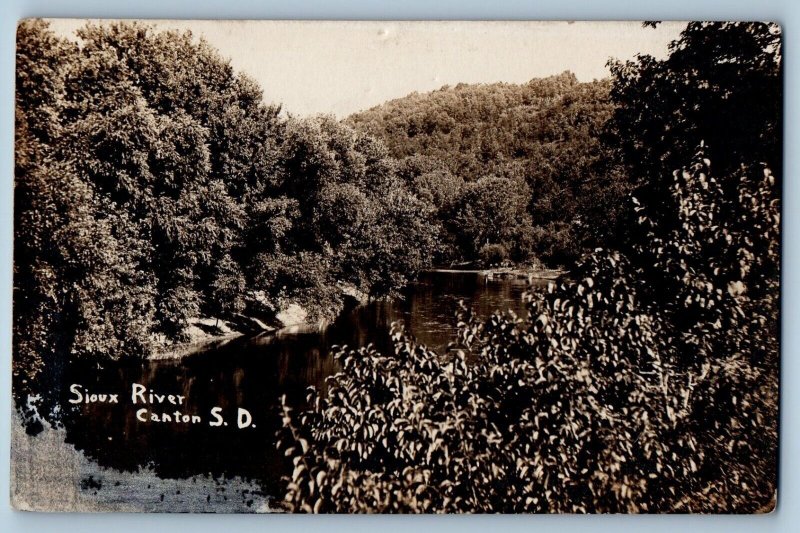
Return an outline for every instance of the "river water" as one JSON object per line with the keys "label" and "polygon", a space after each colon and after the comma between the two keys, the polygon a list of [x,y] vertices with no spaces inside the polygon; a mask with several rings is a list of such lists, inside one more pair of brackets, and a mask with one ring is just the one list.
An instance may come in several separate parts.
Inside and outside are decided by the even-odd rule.
{"label": "river water", "polygon": [[[188,479],[196,475],[226,478],[238,477],[257,482],[267,495],[280,493],[280,476],[287,474],[288,462],[275,450],[275,432],[279,429],[278,399],[284,394],[296,405],[302,405],[308,386],[321,387],[325,378],[339,370],[329,351],[332,345],[363,346],[370,342],[383,351],[391,349],[388,333],[391,323],[400,319],[419,341],[441,351],[453,338],[457,301],[463,299],[482,316],[507,308],[523,314],[522,295],[528,284],[523,280],[486,280],[478,273],[429,272],[408,288],[403,299],[373,302],[345,313],[324,330],[281,332],[212,343],[182,359],[109,364],[73,370],[64,390],[66,440],[102,467],[131,472],[146,468],[165,479]],[[82,395],[97,393],[118,394],[118,403],[68,403],[78,396],[68,388],[76,383]],[[161,419],[164,412],[172,419],[186,415],[199,417],[194,422],[152,421],[153,415]],[[247,427],[239,428],[239,408],[247,410],[240,421]],[[150,391],[163,396],[161,404],[156,396],[150,404]],[[134,396],[132,386],[141,385],[142,394]],[[221,426],[210,425],[223,419]]]}

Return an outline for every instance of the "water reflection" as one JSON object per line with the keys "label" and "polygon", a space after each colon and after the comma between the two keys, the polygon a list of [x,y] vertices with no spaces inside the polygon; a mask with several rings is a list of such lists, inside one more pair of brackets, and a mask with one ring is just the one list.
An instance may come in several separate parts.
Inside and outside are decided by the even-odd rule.
{"label": "water reflection", "polygon": [[[427,273],[409,289],[401,300],[375,302],[346,313],[323,331],[305,331],[241,338],[210,345],[183,359],[73,367],[65,385],[63,405],[67,406],[66,424],[68,440],[101,465],[132,472],[144,466],[152,467],[159,477],[186,478],[202,474],[224,477],[240,476],[260,482],[267,493],[277,494],[277,484],[289,465],[275,450],[274,436],[280,422],[277,411],[278,398],[285,393],[294,404],[301,405],[309,386],[321,387],[325,378],[338,370],[329,350],[333,344],[356,346],[372,343],[380,350],[391,350],[388,332],[391,323],[402,319],[410,332],[427,345],[441,351],[455,334],[454,315],[458,299],[466,299],[482,317],[498,309],[525,312],[521,297],[527,283],[522,280],[486,281],[476,273]],[[184,395],[184,404],[132,405],[131,388],[135,382],[158,394]],[[89,392],[118,394],[120,403],[69,404],[71,383],[81,384]],[[166,412],[174,420],[174,411],[202,418],[200,423],[140,421]],[[237,427],[237,409],[242,407],[252,414],[252,426],[241,429]],[[217,419],[210,414],[215,407],[228,424],[214,427],[209,424]]]}

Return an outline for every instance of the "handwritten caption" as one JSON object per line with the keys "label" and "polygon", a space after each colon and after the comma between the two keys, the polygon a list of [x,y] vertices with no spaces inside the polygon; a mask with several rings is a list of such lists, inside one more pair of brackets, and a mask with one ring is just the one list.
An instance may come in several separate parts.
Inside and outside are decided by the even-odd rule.
{"label": "handwritten caption", "polygon": [[[136,407],[135,416],[138,421],[145,423],[207,424],[211,427],[224,427],[228,425],[223,408],[218,406],[212,407],[206,419],[200,415],[185,412],[186,408],[186,395],[159,393],[138,383],[132,383],[129,396],[122,396],[118,393],[100,393],[90,392],[82,384],[72,383],[69,388],[70,393],[69,404],[92,404],[97,403],[120,404],[127,400],[132,406]],[[256,427],[250,412],[242,407],[238,407],[236,413],[236,426],[240,429]],[[171,406],[175,406],[174,411],[170,411]]]}

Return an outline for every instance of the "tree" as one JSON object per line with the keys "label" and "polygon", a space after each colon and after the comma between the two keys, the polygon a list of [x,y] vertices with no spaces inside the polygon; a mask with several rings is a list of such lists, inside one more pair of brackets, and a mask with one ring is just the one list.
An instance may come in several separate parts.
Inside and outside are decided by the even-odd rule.
{"label": "tree", "polygon": [[636,196],[659,217],[675,212],[674,206],[663,203],[669,196],[670,181],[664,179],[672,169],[692,156],[697,145],[704,142],[720,176],[729,176],[744,161],[763,161],[782,176],[782,48],[780,28],[776,24],[755,22],[692,22],[669,47],[670,55],[662,61],[643,54],[634,61],[610,63],[613,79],[611,98],[616,107],[606,133],[606,144],[617,153],[637,189]]}
{"label": "tree", "polygon": [[225,256],[216,266],[214,279],[211,285],[211,293],[213,298],[215,311],[224,315],[230,315],[242,312],[245,307],[245,302],[244,298],[246,289],[246,280],[238,264],[232,260],[229,256]]}
{"label": "tree", "polygon": [[501,245],[512,251],[516,259],[524,258],[529,251],[524,246],[525,241],[530,241],[531,221],[527,209],[530,199],[530,191],[524,182],[507,178],[487,177],[466,185],[464,192],[453,209],[451,217],[451,225],[454,233],[461,239],[462,249],[466,250],[469,257],[477,257],[478,253],[484,246],[492,244]]}
{"label": "tree", "polygon": [[430,251],[435,244],[436,232],[429,208],[412,195],[406,183],[396,177],[396,166],[381,143],[364,133],[339,123],[328,115],[304,119],[290,119],[286,129],[287,133],[282,149],[280,180],[276,187],[278,193],[292,199],[297,215],[288,232],[286,254],[298,254],[306,251],[328,257],[333,279],[353,285],[362,292],[377,297],[393,293],[405,285],[420,270],[430,264]]}
{"label": "tree", "polygon": [[[344,290],[356,289],[371,296],[391,295],[428,264],[436,230],[431,231],[430,208],[417,199],[396,175],[396,166],[382,143],[327,116],[302,119],[278,117],[279,108],[263,105],[261,89],[191,33],[161,32],[143,23],[88,24],[77,32],[80,45],[56,37],[44,22],[32,20],[20,24],[17,81],[17,148],[15,200],[15,389],[20,406],[38,393],[56,394],[60,371],[75,358],[141,357],[185,339],[190,321],[204,313],[223,316],[247,310],[278,312],[280,306],[300,301],[313,307],[310,317],[334,318],[344,305]],[[49,418],[52,401],[39,414]]]}
{"label": "tree", "polygon": [[420,199],[429,203],[439,213],[446,215],[461,196],[465,187],[465,183],[464,179],[445,170],[439,170],[424,173],[415,177],[412,182],[413,191]]}
{"label": "tree", "polygon": [[22,405],[28,405],[27,397],[38,398],[40,415],[47,417],[58,407],[58,379],[66,361],[75,356],[106,357],[115,358],[125,354],[140,355],[149,349],[148,331],[153,327],[152,278],[136,268],[148,248],[138,235],[119,230],[130,224],[126,213],[115,210],[113,205],[83,180],[73,158],[61,158],[61,144],[66,128],[60,119],[67,86],[68,73],[74,66],[75,47],[53,36],[42,21],[30,20],[21,23],[18,30],[17,103],[15,185],[14,391]]}

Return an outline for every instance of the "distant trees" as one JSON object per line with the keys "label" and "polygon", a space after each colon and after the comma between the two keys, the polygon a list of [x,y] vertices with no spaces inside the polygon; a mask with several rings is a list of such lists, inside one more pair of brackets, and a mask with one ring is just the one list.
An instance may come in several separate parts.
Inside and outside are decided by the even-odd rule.
{"label": "distant trees", "polygon": [[[434,251],[436,231],[431,225],[430,208],[415,197],[395,174],[395,166],[382,145],[367,135],[341,124],[330,116],[302,119],[289,119],[286,124],[286,135],[282,142],[280,157],[282,165],[272,188],[278,200],[258,203],[260,213],[268,205],[273,214],[268,232],[273,265],[277,267],[281,261],[297,266],[298,254],[308,259],[307,251],[319,255],[329,267],[325,274],[332,280],[350,284],[365,293],[377,296],[389,294],[403,286],[421,269],[427,267]],[[286,289],[264,276],[260,260],[252,270],[253,289],[264,291],[277,300],[284,300],[292,294],[307,301],[319,315],[327,317],[341,307],[342,293],[328,295],[339,305],[319,305],[314,303],[314,293],[302,296],[289,285]],[[263,232],[254,232],[255,244],[264,236]],[[258,246],[249,246],[248,250],[259,250]],[[319,280],[320,285],[329,285],[328,281]]]}
{"label": "distant trees", "polygon": [[[532,225],[527,253],[553,265],[569,265],[596,246],[605,246],[623,239],[633,227],[624,199],[631,190],[659,216],[662,209],[655,204],[671,197],[663,177],[689,158],[702,140],[724,176],[742,161],[765,161],[781,175],[782,78],[780,33],[777,25],[764,23],[695,23],[689,24],[663,61],[646,55],[627,62],[611,62],[612,79],[580,84],[570,72],[524,84],[459,85],[424,94],[415,93],[348,117],[347,122],[382,139],[392,155],[400,160],[401,174],[421,198],[429,199],[432,179],[456,176],[468,183],[492,176],[522,178],[530,189],[529,209]],[[475,249],[450,249],[450,259],[475,259]],[[663,214],[674,213],[674,206],[663,205]],[[454,234],[445,232],[443,241],[453,242]],[[450,215],[439,211],[442,222]]]}
{"label": "distant trees", "polygon": [[[595,246],[610,241],[618,210],[628,188],[600,140],[600,134],[614,107],[608,98],[609,82],[578,83],[571,73],[564,74],[523,84],[460,85],[424,94],[414,94],[349,117],[347,122],[382,139],[393,155],[399,159],[399,172],[421,199],[435,203],[438,218],[446,229],[442,241],[451,243],[458,239],[458,227],[449,224],[454,213],[437,204],[467,191],[456,182],[470,183],[494,177],[511,179],[518,190],[512,195],[527,194],[525,221],[519,220],[527,230],[513,253],[517,260],[535,257],[554,265],[571,265],[581,254]],[[476,259],[478,249],[463,241],[439,260]]]}
{"label": "distant trees", "polygon": [[429,172],[414,175],[411,181],[411,187],[419,198],[432,206],[438,213],[449,213],[452,208],[461,198],[465,190],[466,183],[462,177],[453,174],[446,170],[434,170]]}
{"label": "distant trees", "polygon": [[451,219],[448,226],[460,244],[460,248],[470,257],[478,257],[485,246],[500,245],[517,260],[526,259],[530,251],[531,219],[528,210],[530,191],[523,180],[498,177],[487,177],[467,184],[452,210]]}

